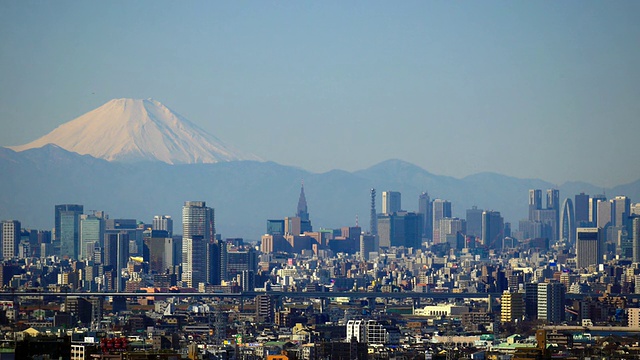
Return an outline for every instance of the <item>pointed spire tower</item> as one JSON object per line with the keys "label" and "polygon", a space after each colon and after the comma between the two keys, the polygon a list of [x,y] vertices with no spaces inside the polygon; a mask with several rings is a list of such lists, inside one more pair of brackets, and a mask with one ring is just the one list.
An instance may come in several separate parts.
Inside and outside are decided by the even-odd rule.
{"label": "pointed spire tower", "polygon": [[304,190],[304,181],[302,181],[301,186],[300,194],[297,207],[296,217],[300,218],[302,232],[308,231],[311,232],[312,230],[311,224],[308,211],[306,198]]}

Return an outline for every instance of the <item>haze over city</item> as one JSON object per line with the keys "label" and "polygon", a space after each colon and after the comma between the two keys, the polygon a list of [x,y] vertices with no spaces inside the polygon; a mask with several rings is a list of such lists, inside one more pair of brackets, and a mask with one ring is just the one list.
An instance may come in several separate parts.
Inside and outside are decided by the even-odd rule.
{"label": "haze over city", "polygon": [[262,158],[320,173],[333,169],[359,170],[390,158],[404,159],[435,174],[459,177],[487,171],[523,178],[539,178],[559,185],[567,181],[586,181],[598,186],[615,186],[640,179],[636,156],[640,87],[639,3],[630,1],[610,2],[544,1],[509,3],[382,2],[262,3],[198,3],[193,6],[168,2],[50,2],[1,2],[0,7],[0,106],[0,146],[23,145],[114,98],[155,98],[230,145]]}

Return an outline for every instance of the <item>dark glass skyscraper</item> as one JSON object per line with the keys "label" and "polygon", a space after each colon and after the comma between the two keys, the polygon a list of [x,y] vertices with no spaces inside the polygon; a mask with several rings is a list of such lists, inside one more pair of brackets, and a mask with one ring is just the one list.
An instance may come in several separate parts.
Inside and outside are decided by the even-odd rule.
{"label": "dark glass skyscraper", "polygon": [[83,205],[71,204],[65,204],[61,205],[55,205],[55,239],[56,243],[59,247],[59,252],[60,256],[74,259],[78,259],[80,246],[79,242],[80,226],[80,215],[83,214]]}

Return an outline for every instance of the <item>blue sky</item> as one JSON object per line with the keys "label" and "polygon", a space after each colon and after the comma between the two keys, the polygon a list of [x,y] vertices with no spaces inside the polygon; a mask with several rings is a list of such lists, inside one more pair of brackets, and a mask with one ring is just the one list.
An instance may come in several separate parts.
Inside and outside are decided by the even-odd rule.
{"label": "blue sky", "polygon": [[333,169],[358,170],[393,157],[409,161],[434,173],[458,177],[488,171],[524,178],[539,178],[557,183],[576,180],[607,186],[639,180],[638,145],[640,123],[640,1],[406,1],[222,2],[124,1],[93,2],[37,1],[2,1],[0,9],[0,146],[19,145],[40,137],[56,127],[115,98],[155,98],[229,144],[267,159],[317,172]]}

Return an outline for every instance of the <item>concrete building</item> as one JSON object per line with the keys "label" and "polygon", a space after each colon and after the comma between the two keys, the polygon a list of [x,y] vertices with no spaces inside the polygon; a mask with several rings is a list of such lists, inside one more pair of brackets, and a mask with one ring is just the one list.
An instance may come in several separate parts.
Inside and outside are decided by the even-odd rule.
{"label": "concrete building", "polygon": [[537,287],[538,293],[538,307],[537,305],[538,313],[538,319],[545,321],[550,324],[560,324],[564,319],[565,308],[564,304],[565,294],[565,290],[564,285],[558,282],[552,282],[550,283],[539,283]]}
{"label": "concrete building", "polygon": [[504,291],[504,292],[501,298],[501,309],[500,318],[502,323],[507,323],[523,319],[525,311],[524,293]]}
{"label": "concrete building", "polygon": [[576,264],[577,268],[587,268],[591,265],[596,265],[602,262],[602,250],[603,244],[602,233],[602,229],[598,228],[578,228],[576,231]]}
{"label": "concrete building", "polygon": [[6,220],[2,222],[1,236],[2,244],[2,258],[7,261],[16,257],[18,253],[18,247],[20,242],[21,234],[21,223],[16,220]]}
{"label": "concrete building", "polygon": [[394,191],[382,191],[382,214],[393,214],[394,212],[398,212],[402,210],[401,201],[401,193]]}

